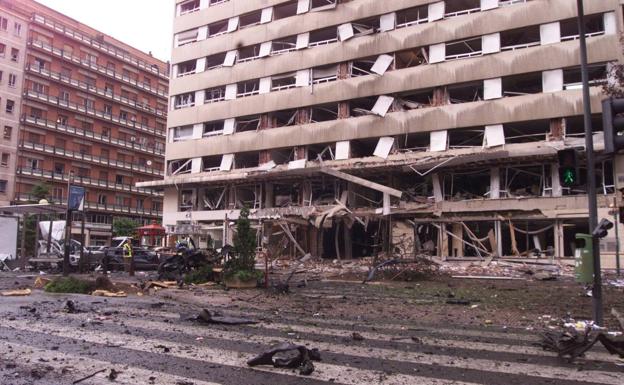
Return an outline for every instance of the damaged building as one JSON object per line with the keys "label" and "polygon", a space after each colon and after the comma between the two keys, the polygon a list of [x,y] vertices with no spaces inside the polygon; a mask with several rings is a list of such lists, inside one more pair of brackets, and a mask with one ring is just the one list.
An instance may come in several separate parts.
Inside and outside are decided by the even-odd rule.
{"label": "damaged building", "polygon": [[[584,135],[578,26],[575,0],[289,0],[177,0],[176,6],[165,179],[138,185],[164,190],[164,222],[172,235],[191,233],[200,245],[231,243],[240,208],[250,207],[260,244],[264,241],[270,253],[300,256],[308,253],[323,258],[356,258],[384,253],[395,255],[428,254],[446,260],[509,258],[565,259],[574,256],[574,233],[588,232],[586,188],[563,188],[558,175],[557,150],[576,147],[584,157]],[[600,103],[613,63],[621,61],[622,6],[619,0],[585,1],[589,70],[596,149],[603,149]],[[621,161],[606,159],[597,163],[600,216],[614,218],[610,207],[617,205],[618,179],[624,178]],[[613,265],[616,240],[611,234],[601,245],[606,267]]]}

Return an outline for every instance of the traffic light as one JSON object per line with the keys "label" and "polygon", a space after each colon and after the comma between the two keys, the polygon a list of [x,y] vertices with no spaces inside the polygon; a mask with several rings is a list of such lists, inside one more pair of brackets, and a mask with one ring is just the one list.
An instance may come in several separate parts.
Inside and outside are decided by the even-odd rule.
{"label": "traffic light", "polygon": [[597,227],[593,230],[592,235],[597,238],[602,238],[606,237],[609,229],[613,228],[614,224],[610,221],[606,219],[603,218],[599,223]]}
{"label": "traffic light", "polygon": [[602,108],[604,140],[604,154],[613,154],[624,148],[624,135],[619,135],[624,133],[624,115],[619,115],[624,113],[624,98],[610,98],[602,101]]}
{"label": "traffic light", "polygon": [[580,173],[579,156],[577,149],[566,149],[557,151],[558,158],[559,172],[560,183],[562,187],[568,187],[579,186],[581,183]]}

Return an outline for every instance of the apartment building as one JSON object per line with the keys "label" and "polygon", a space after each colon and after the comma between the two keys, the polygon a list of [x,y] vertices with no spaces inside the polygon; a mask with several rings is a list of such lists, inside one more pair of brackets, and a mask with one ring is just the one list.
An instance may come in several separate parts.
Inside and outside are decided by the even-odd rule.
{"label": "apartment building", "polygon": [[[49,188],[48,201],[65,202],[67,198],[67,185],[70,183],[86,187],[86,244],[105,244],[110,241],[113,217],[126,217],[145,223],[160,219],[162,210],[162,192],[136,187],[137,182],[158,179],[163,177],[168,84],[168,65],[138,50],[34,1],[3,1],[28,20],[28,30],[24,32],[20,63],[23,73],[20,82],[23,86],[21,109],[13,114],[20,119],[21,130],[15,133],[18,152],[13,200],[17,203],[36,201],[32,193],[34,187],[43,183]],[[81,232],[77,221],[71,231],[76,234]]]}
{"label": "apartment building", "polygon": [[9,205],[14,193],[19,121],[21,111],[22,87],[24,76],[23,70],[24,66],[26,46],[26,32],[28,20],[22,15],[13,11],[10,7],[6,7],[0,2],[0,129],[2,133],[0,140],[0,205]]}
{"label": "apartment building", "polygon": [[[577,148],[584,154],[583,112],[576,0],[290,0],[176,1],[165,179],[138,184],[164,190],[164,222],[173,234],[191,230],[201,240],[232,241],[232,223],[243,206],[250,207],[258,230],[271,252],[307,253],[328,258],[350,258],[379,254],[430,254],[448,260],[495,257],[554,259],[573,257],[575,232],[587,232],[587,195],[585,189],[561,187],[556,156],[558,149]],[[597,151],[603,148],[600,103],[612,64],[621,61],[622,8],[619,0],[585,1],[594,132]],[[624,173],[620,160],[603,159],[597,164],[600,216],[613,219],[611,210]],[[616,240],[612,235],[601,243],[605,266],[612,266]]]}

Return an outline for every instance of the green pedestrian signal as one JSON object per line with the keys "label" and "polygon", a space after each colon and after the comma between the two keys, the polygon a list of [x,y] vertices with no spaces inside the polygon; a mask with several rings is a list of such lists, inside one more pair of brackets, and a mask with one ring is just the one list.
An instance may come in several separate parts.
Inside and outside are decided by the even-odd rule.
{"label": "green pedestrian signal", "polygon": [[558,157],[559,175],[560,183],[562,187],[569,187],[578,186],[581,184],[580,177],[579,155],[577,149],[567,149],[565,150],[561,150],[557,152]]}

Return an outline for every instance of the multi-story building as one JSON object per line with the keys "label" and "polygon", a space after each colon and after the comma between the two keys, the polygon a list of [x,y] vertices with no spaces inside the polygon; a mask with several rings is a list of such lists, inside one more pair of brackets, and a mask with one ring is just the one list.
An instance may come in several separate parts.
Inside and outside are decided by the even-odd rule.
{"label": "multi-story building", "polygon": [[[587,196],[584,188],[563,188],[558,175],[557,150],[578,147],[584,155],[583,111],[576,1],[572,0],[290,0],[235,0],[225,1],[190,0],[176,1],[166,160],[166,178],[139,185],[164,189],[164,223],[174,229],[182,225],[225,242],[232,239],[230,222],[243,206],[249,206],[266,240],[273,232],[296,240],[299,252],[328,257],[357,257],[379,253],[430,253],[443,258],[482,258],[494,256],[561,258],[573,256],[575,232],[587,232]],[[585,1],[594,132],[597,151],[603,147],[600,102],[612,63],[621,61],[622,7],[619,0]],[[621,162],[598,158],[599,215],[612,218],[609,208],[624,175]],[[606,266],[612,265],[615,239],[612,235],[601,243]]]}
{"label": "multi-story building", "polygon": [[8,205],[12,201],[15,183],[15,167],[17,159],[17,151],[19,120],[21,111],[22,87],[24,76],[24,66],[26,46],[26,32],[28,20],[19,13],[6,6],[4,2],[0,2],[0,129],[2,133],[0,140],[0,205]]}
{"label": "multi-story building", "polygon": [[[21,128],[19,135],[14,201],[18,203],[33,200],[33,186],[43,183],[49,187],[49,200],[66,202],[68,182],[86,187],[86,244],[105,243],[110,239],[112,217],[128,217],[141,222],[149,222],[160,218],[162,209],[162,192],[136,187],[134,183],[162,178],[166,120],[168,83],[168,65],[130,46],[33,1],[27,0],[7,3],[28,19],[28,33],[25,52],[20,52],[24,74],[21,116]],[[72,231],[79,234],[81,228],[77,226]]]}

